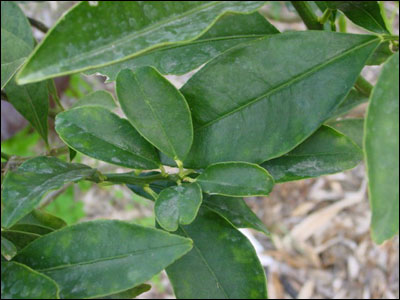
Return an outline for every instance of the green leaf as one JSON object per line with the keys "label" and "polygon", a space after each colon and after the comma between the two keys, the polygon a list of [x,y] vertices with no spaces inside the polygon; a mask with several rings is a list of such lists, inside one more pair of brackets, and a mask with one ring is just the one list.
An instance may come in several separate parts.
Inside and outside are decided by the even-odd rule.
{"label": "green leaf", "polygon": [[265,226],[262,222],[256,215],[247,205],[245,201],[241,198],[232,197],[216,196],[211,196],[209,197],[205,197],[203,201],[204,206],[205,206],[217,213],[228,221],[232,224],[237,228],[251,228],[261,232],[269,236],[269,232]]}
{"label": "green leaf", "polygon": [[[62,17],[54,27],[49,31],[44,40],[35,51],[18,75],[18,83],[23,84],[57,76],[78,72],[128,59],[153,49],[179,42],[194,40],[205,32],[212,23],[227,11],[233,11],[249,13],[254,11],[263,5],[264,1],[231,1],[221,2],[173,1],[157,2],[119,1],[115,2],[99,1],[94,5],[89,2],[82,2],[78,4]],[[79,36],[75,33],[79,31]]]}
{"label": "green leaf", "polygon": [[276,182],[281,182],[304,179],[329,174],[340,172],[355,167],[362,159],[362,153],[360,148],[349,138],[331,128],[323,125],[319,130],[292,151],[281,157],[267,161],[261,165],[268,170]]}
{"label": "green leaf", "polygon": [[352,22],[370,31],[380,33],[390,33],[381,14],[379,5],[377,1],[325,1],[329,8],[341,10]]}
{"label": "green leaf", "polygon": [[87,71],[85,73],[90,75],[99,73],[108,77],[106,81],[114,81],[119,71],[127,68],[133,70],[143,66],[154,66],[161,74],[170,74],[181,75],[186,73],[199,67],[203,64],[227,50],[241,43],[258,38],[263,35],[279,33],[279,31],[257,12],[249,14],[226,13],[203,35],[197,40],[181,44],[158,48],[137,57],[104,67]]}
{"label": "green leaf", "polygon": [[17,248],[19,250],[23,249],[24,248],[35,240],[41,236],[39,234],[21,231],[15,230],[3,230],[1,234],[6,238],[12,242]]}
{"label": "green leaf", "polygon": [[247,196],[257,196],[268,195],[272,189],[274,181],[270,174],[264,169],[257,165],[243,162],[228,162],[224,163],[219,163],[208,166],[201,175],[196,178],[196,182],[199,183],[203,191],[209,194],[215,194],[240,197]]}
{"label": "green leaf", "polygon": [[117,77],[116,90],[121,107],[130,122],[141,135],[163,152],[175,160],[183,160],[187,154],[191,146],[193,138],[193,128],[190,111],[185,99],[179,91],[167,80],[152,67],[142,67],[134,72],[128,69],[122,70]]}
{"label": "green leaf", "polygon": [[214,59],[192,77],[181,90],[191,109],[194,126],[194,141],[188,156],[185,161],[185,166],[191,168],[203,168],[215,162],[228,161],[244,161],[260,163],[287,153],[313,133],[333,112],[350,90],[369,56],[379,44],[379,38],[374,36],[347,34],[322,31],[290,32],[279,34],[237,46]]}
{"label": "green leaf", "polygon": [[23,232],[36,234],[39,235],[44,235],[49,233],[53,231],[52,229],[38,225],[26,224],[19,224],[17,223],[10,228],[11,230]]}
{"label": "green leaf", "polygon": [[365,121],[365,129],[364,142],[368,177],[369,181],[369,195],[372,211],[372,220],[371,224],[372,234],[372,238],[379,244],[392,237],[399,231],[399,54],[397,53],[386,62],[376,85],[373,90]]}
{"label": "green leaf", "polygon": [[366,64],[369,65],[379,65],[383,63],[390,57],[394,54],[391,50],[390,47],[390,42],[388,41],[381,43],[379,46],[368,60]]}
{"label": "green leaf", "polygon": [[99,90],[88,94],[82,98],[71,107],[88,106],[102,106],[111,110],[115,109],[117,106],[113,97],[111,93],[107,91],[103,90]]}
{"label": "green leaf", "polygon": [[340,116],[345,114],[355,107],[359,105],[368,101],[368,97],[363,94],[355,89],[356,88],[352,88],[349,93],[345,99],[337,108],[337,109],[332,112],[331,116],[329,116],[330,119],[334,119]]}
{"label": "green leaf", "polygon": [[21,86],[17,85],[15,81],[11,80],[4,89],[7,95],[9,101],[22,116],[29,121],[32,126],[37,130],[47,144],[48,128],[47,118],[49,105],[48,101],[49,97],[48,94],[47,83],[43,82]]}
{"label": "green leaf", "polygon": [[69,160],[71,163],[76,156],[77,152],[73,149],[69,147],[68,146],[69,156]]}
{"label": "green leaf", "polygon": [[29,23],[24,14],[17,4],[12,1],[2,1],[1,4],[1,89],[3,89],[19,68],[25,61],[28,55],[30,54],[34,47],[34,40]]}
{"label": "green leaf", "polygon": [[202,192],[200,186],[196,183],[192,183],[190,184],[184,184],[167,188],[161,191],[156,200],[154,209],[157,222],[159,223],[161,227],[168,231],[177,231],[179,224],[187,225],[193,222],[196,217],[202,201]]}
{"label": "green leaf", "polygon": [[158,168],[159,164],[159,158],[154,148],[145,140],[138,133],[127,120],[121,118],[104,107],[84,106],[72,109],[61,113],[56,116],[55,128],[61,139],[70,147],[77,151],[85,154],[89,156],[106,162],[131,168],[148,169]]}
{"label": "green leaf", "polygon": [[341,120],[327,123],[328,126],[332,127],[343,134],[351,139],[361,148],[363,148],[364,125],[364,119],[345,119]]}
{"label": "green leaf", "polygon": [[8,260],[12,259],[17,253],[17,249],[15,245],[10,241],[4,237],[2,235],[1,237],[1,255]]}
{"label": "green leaf", "polygon": [[66,226],[67,225],[65,221],[60,218],[42,210],[35,209],[27,215],[21,219],[17,224],[34,225],[45,227],[48,228],[52,230],[56,230]]}
{"label": "green leaf", "polygon": [[4,206],[1,221],[2,226],[8,228],[12,226],[22,218],[32,211],[40,202],[44,194],[50,190],[62,187],[65,183],[78,181],[93,174],[95,170],[83,164],[72,164],[64,162],[54,157],[36,157],[25,162],[15,171],[8,172],[3,182],[2,197],[2,202]]}
{"label": "green leaf", "polygon": [[141,294],[146,292],[150,290],[151,289],[151,285],[147,284],[142,284],[140,285],[125,291],[119,293],[97,298],[95,299],[131,299],[135,298]]}
{"label": "green leaf", "polygon": [[192,242],[187,239],[158,230],[115,220],[103,220],[83,223],[67,227],[40,238],[22,250],[14,259],[31,267],[43,273],[53,279],[60,287],[60,298],[89,298],[100,297],[119,292],[129,289],[146,281],[187,252],[192,248]]}
{"label": "green leaf", "polygon": [[24,265],[16,262],[1,262],[1,295],[2,299],[59,299],[59,289],[55,282],[46,276],[40,273],[35,271]]}
{"label": "green leaf", "polygon": [[180,226],[178,233],[193,240],[193,249],[186,255],[170,266],[166,270],[174,289],[175,294],[178,299],[263,299],[267,298],[265,274],[254,249],[246,237],[242,234],[223,218],[217,214],[205,208],[201,208],[195,221],[187,226]]}

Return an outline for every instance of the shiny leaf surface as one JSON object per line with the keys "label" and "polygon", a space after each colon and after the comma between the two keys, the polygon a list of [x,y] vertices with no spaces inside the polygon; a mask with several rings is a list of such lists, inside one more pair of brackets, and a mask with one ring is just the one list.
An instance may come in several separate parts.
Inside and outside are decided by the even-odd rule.
{"label": "shiny leaf surface", "polygon": [[[251,1],[227,1],[223,2],[211,1],[161,1],[157,2],[121,1],[113,2],[99,1],[94,5],[90,2],[81,2],[64,15],[48,33],[44,40],[30,58],[19,74],[19,83],[23,84],[48,78],[78,72],[124,60],[136,56],[149,50],[179,42],[189,41],[195,39],[205,32],[212,23],[227,11],[234,11],[248,13],[253,12],[265,2]],[[114,16],[118,16],[118,22],[115,22]],[[75,33],[79,31],[79,36]]]}
{"label": "shiny leaf surface", "polygon": [[95,299],[131,299],[135,298],[141,294],[146,292],[150,290],[151,288],[151,286],[147,284],[142,284],[140,285],[125,291],[107,296],[101,297]]}
{"label": "shiny leaf surface", "polygon": [[56,119],[55,128],[62,140],[72,148],[91,157],[114,164],[131,168],[148,169],[158,168],[158,156],[153,146],[143,139],[127,120],[121,118],[107,109],[102,107],[94,106],[83,106],[66,111],[57,115]]}
{"label": "shiny leaf surface", "polygon": [[86,298],[100,297],[123,291],[147,281],[192,248],[192,244],[190,240],[155,229],[148,228],[119,221],[109,220],[103,220],[83,223],[67,227],[40,238],[26,247],[15,257],[16,261],[26,264],[50,277],[60,286],[60,298]]}
{"label": "shiny leaf surface", "polygon": [[10,227],[32,211],[40,202],[44,194],[50,190],[62,187],[65,183],[78,181],[93,174],[95,170],[83,164],[70,164],[53,157],[36,157],[25,162],[15,171],[8,172],[3,182],[2,197],[2,202],[4,206],[1,221],[3,227]]}
{"label": "shiny leaf surface", "polygon": [[190,106],[194,123],[194,141],[184,166],[194,168],[203,168],[212,163],[223,161],[245,161],[259,163],[287,153],[309,136],[329,117],[349,91],[369,56],[379,44],[379,39],[373,36],[311,31],[307,32],[287,32],[244,44],[227,51],[210,62],[190,79],[181,90]]}
{"label": "shiny leaf surface", "polygon": [[86,106],[102,106],[111,110],[116,108],[117,106],[113,97],[111,93],[107,91],[103,90],[100,90],[90,93],[82,98],[73,105],[73,107]]}
{"label": "shiny leaf surface", "polygon": [[161,191],[156,200],[154,208],[157,222],[159,223],[161,227],[168,231],[177,231],[179,224],[186,225],[190,224],[195,219],[200,206],[202,202],[202,192],[200,186],[196,183],[192,183],[190,184],[184,184],[177,186],[167,188]]}
{"label": "shiny leaf surface", "polygon": [[364,125],[364,119],[345,119],[341,120],[327,123],[328,126],[332,127],[343,134],[351,139],[361,148],[363,148]]}
{"label": "shiny leaf surface", "polygon": [[143,66],[154,66],[161,74],[170,74],[181,75],[195,69],[230,48],[247,41],[255,39],[267,34],[275,34],[279,31],[262,16],[258,12],[250,14],[226,13],[203,35],[197,40],[181,44],[159,48],[134,58],[114,64],[85,72],[88,74],[95,74],[99,73],[106,76],[108,81],[114,81],[119,71],[127,68],[133,70]]}
{"label": "shiny leaf surface", "polygon": [[200,185],[203,191],[209,194],[217,194],[221,195],[242,197],[245,196],[257,196],[268,195],[274,185],[274,181],[270,174],[258,165],[241,162],[227,162],[214,164],[207,167],[201,175],[196,178],[196,182]]}
{"label": "shiny leaf surface", "polygon": [[175,160],[183,160],[190,148],[193,138],[193,128],[190,111],[185,99],[179,91],[166,79],[152,67],[142,67],[134,72],[130,70],[126,69],[120,72],[117,78],[116,86],[116,90],[121,107],[130,122],[141,135],[160,150]]}
{"label": "shiny leaf surface", "polygon": [[373,90],[365,121],[365,130],[364,142],[369,183],[369,195],[372,211],[372,217],[371,226],[373,239],[378,243],[381,243],[398,233],[399,227],[399,54],[397,53],[385,63],[377,83]]}
{"label": "shiny leaf surface", "polygon": [[1,262],[1,295],[2,299],[59,299],[58,292],[58,288],[55,282],[46,276],[36,271],[35,271],[24,265],[16,262]]}
{"label": "shiny leaf surface", "polygon": [[276,182],[282,182],[302,179],[340,172],[355,167],[362,159],[362,153],[360,148],[349,138],[329,127],[323,126],[315,133],[292,151],[281,157],[265,162],[261,166],[267,169],[274,178]]}
{"label": "shiny leaf surface", "polygon": [[242,234],[223,218],[217,214],[205,208],[201,208],[196,219],[192,224],[185,226],[180,226],[178,233],[193,240],[193,249],[186,255],[170,266],[166,270],[174,289],[175,294],[178,299],[265,299],[267,295],[265,274],[254,249],[246,237]]}

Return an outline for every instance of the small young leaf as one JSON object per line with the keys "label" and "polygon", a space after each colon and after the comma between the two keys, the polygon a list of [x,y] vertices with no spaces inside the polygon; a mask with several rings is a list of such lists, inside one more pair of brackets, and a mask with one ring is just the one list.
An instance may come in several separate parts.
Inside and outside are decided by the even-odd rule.
{"label": "small young leaf", "polygon": [[369,195],[372,211],[372,220],[371,224],[372,234],[374,241],[380,244],[394,236],[399,230],[399,53],[396,53],[386,62],[376,85],[373,90],[365,121],[365,131],[364,140],[369,186]]}
{"label": "small young leaf", "polygon": [[60,298],[89,298],[100,297],[120,292],[141,284],[150,279],[164,268],[189,251],[192,247],[192,242],[188,239],[166,233],[160,230],[149,228],[114,220],[103,220],[83,223],[67,227],[40,238],[23,249],[14,259],[19,262],[26,264],[34,269],[38,270],[51,278],[60,286]]}
{"label": "small young leaf", "polygon": [[17,249],[15,245],[5,237],[1,236],[1,255],[8,260],[11,260],[17,253]]}
{"label": "small young leaf", "polygon": [[131,123],[141,135],[163,152],[175,160],[183,160],[188,152],[191,146],[193,138],[193,129],[190,111],[185,99],[179,91],[167,80],[152,67],[142,67],[134,72],[128,69],[122,70],[117,77],[116,90],[121,107],[128,119]]}
{"label": "small young leaf", "polygon": [[2,1],[1,4],[1,90],[5,87],[7,83],[13,76],[18,69],[24,62],[34,48],[34,40],[29,22],[22,11],[14,1]]}
{"label": "small young leaf", "polygon": [[387,28],[384,20],[381,14],[379,5],[377,1],[325,1],[329,8],[341,10],[352,22],[368,30],[373,32],[390,34]]}
{"label": "small young leaf", "polygon": [[82,106],[61,113],[56,116],[55,128],[61,139],[72,148],[91,157],[102,160],[106,162],[131,168],[148,169],[158,168],[159,164],[159,159],[154,147],[141,137],[128,121],[121,118],[104,107],[96,106]]}
{"label": "small young leaf", "polygon": [[214,164],[207,167],[201,175],[196,178],[196,180],[200,185],[203,191],[209,194],[216,194],[228,196],[242,197],[247,196],[257,196],[268,195],[272,189],[274,181],[271,175],[264,169],[257,165],[243,162],[227,162]]}
{"label": "small young leaf", "polygon": [[15,171],[8,172],[3,182],[2,197],[2,202],[4,206],[2,214],[1,223],[3,227],[9,228],[34,209],[40,202],[44,194],[50,190],[62,187],[65,183],[78,181],[93,174],[95,170],[83,164],[72,164],[64,162],[54,157],[36,157],[25,162]]}
{"label": "small young leaf", "polygon": [[15,262],[1,262],[1,295],[2,299],[59,299],[59,290],[57,284],[52,280],[46,276],[38,272],[31,269],[25,265]]}
{"label": "small young leaf", "polygon": [[250,14],[245,14],[229,13],[225,14],[202,36],[197,40],[180,44],[155,49],[137,57],[107,66],[84,72],[89,75],[99,73],[108,77],[106,81],[114,81],[119,71],[127,68],[133,70],[143,66],[154,66],[161,74],[170,74],[181,75],[193,70],[227,50],[241,43],[255,39],[267,34],[274,34],[280,32],[257,12]]}
{"label": "small young leaf", "polygon": [[190,184],[183,184],[179,186],[170,187],[163,190],[161,192],[156,200],[154,209],[155,211],[156,219],[162,228],[168,231],[177,231],[179,224],[186,225],[190,224],[195,219],[200,206],[202,202],[202,192],[200,186],[196,183],[192,183]]}
{"label": "small young leaf", "polygon": [[150,290],[151,289],[151,285],[147,284],[142,284],[135,287],[125,291],[110,295],[102,297],[96,298],[97,299],[133,299],[140,295],[141,294],[146,292]]}
{"label": "small young leaf", "polygon": [[204,197],[203,205],[217,213],[228,221],[236,227],[239,228],[251,228],[261,232],[269,236],[269,232],[263,223],[247,205],[245,201],[241,198],[234,197],[214,196]]}
{"label": "small young leaf", "polygon": [[345,119],[341,120],[327,123],[328,126],[332,127],[343,134],[351,139],[361,148],[363,148],[364,125],[364,119]]}
{"label": "small young leaf", "polygon": [[362,159],[362,151],[351,139],[331,128],[323,125],[319,130],[292,151],[281,157],[264,162],[261,166],[267,169],[274,178],[276,182],[282,182],[302,179],[340,172],[355,167]]}
{"label": "small young leaf", "polygon": [[[171,1],[150,1],[146,2],[134,1],[119,1],[115,2],[99,1],[94,5],[90,2],[82,1],[66,13],[50,31],[19,73],[19,83],[24,84],[57,76],[69,74],[121,61],[162,46],[193,40],[205,32],[212,23],[227,11],[235,11],[249,13],[254,11],[265,3],[261,1],[215,1],[205,2],[189,1],[185,2]],[[79,31],[79,36],[75,33]]]}
{"label": "small young leaf", "polygon": [[196,219],[192,224],[185,226],[180,226],[178,233],[193,240],[193,250],[170,266],[166,270],[174,289],[175,295],[179,299],[266,299],[267,295],[265,274],[254,249],[248,239],[222,217],[206,208],[202,207]]}
{"label": "small young leaf", "polygon": [[114,99],[111,93],[107,91],[103,90],[99,90],[88,94],[75,103],[72,107],[87,106],[102,106],[111,110],[115,109],[117,107]]}

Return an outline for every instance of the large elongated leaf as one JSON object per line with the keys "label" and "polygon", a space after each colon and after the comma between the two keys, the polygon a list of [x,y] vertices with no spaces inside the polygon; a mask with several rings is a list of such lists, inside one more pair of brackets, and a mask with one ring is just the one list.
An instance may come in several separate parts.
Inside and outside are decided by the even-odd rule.
{"label": "large elongated leaf", "polygon": [[390,33],[387,28],[384,20],[381,14],[379,5],[377,1],[325,1],[329,8],[334,9],[338,9],[342,11],[351,21],[360,26],[370,31],[380,33]]}
{"label": "large elongated leaf", "polygon": [[173,286],[176,297],[182,299],[263,299],[267,298],[266,283],[264,271],[252,246],[245,236],[243,235],[224,219],[217,214],[205,208],[201,208],[195,221],[187,226],[181,226],[178,233],[193,240],[193,250],[166,269],[168,276]]}
{"label": "large elongated leaf", "polygon": [[302,179],[340,172],[355,167],[362,159],[362,153],[360,148],[349,138],[329,127],[323,126],[315,133],[292,151],[281,157],[267,161],[261,165],[269,171],[274,178],[276,182],[282,182]]}
{"label": "large elongated leaf", "polygon": [[270,235],[267,229],[263,223],[247,205],[245,201],[241,198],[234,197],[214,196],[205,197],[203,201],[204,206],[205,206],[217,213],[227,220],[237,228],[251,228],[259,231],[265,233],[263,234]]}
{"label": "large elongated leaf", "polygon": [[21,115],[30,122],[30,123],[39,133],[47,144],[48,126],[47,120],[49,101],[48,91],[46,82],[35,83],[22,86],[17,85],[12,79],[5,87],[5,91],[10,102]]}
{"label": "large elongated leaf", "polygon": [[399,227],[399,54],[397,53],[385,63],[381,74],[376,85],[373,90],[365,122],[365,132],[364,141],[369,184],[369,195],[372,211],[372,237],[377,243],[381,243],[398,233]]}
{"label": "large elongated leaf", "polygon": [[134,72],[128,69],[121,71],[118,76],[116,86],[117,95],[122,109],[130,122],[141,134],[145,138],[163,152],[175,160],[183,160],[187,154],[191,146],[193,139],[193,128],[190,111],[185,99],[179,91],[167,80],[152,67],[142,67]]}
{"label": "large elongated leaf", "polygon": [[338,131],[342,133],[353,140],[360,148],[363,148],[364,125],[364,119],[345,119],[341,120],[327,123],[327,125],[334,128]]}
{"label": "large elongated leaf", "polygon": [[151,288],[151,286],[147,284],[142,284],[140,285],[125,291],[118,293],[102,297],[96,298],[97,299],[133,299],[137,297],[137,296],[150,290]]}
{"label": "large elongated leaf", "polygon": [[262,168],[257,165],[243,162],[216,163],[207,167],[201,175],[196,178],[196,180],[200,185],[203,191],[209,194],[217,194],[221,195],[242,197],[245,196],[255,196],[268,195],[274,185],[274,181],[271,175]]}
{"label": "large elongated leaf", "polygon": [[205,167],[212,163],[223,161],[245,161],[259,163],[282,155],[292,149],[315,131],[332,113],[350,90],[366,61],[379,43],[379,38],[372,36],[322,32],[288,32],[237,46],[214,59],[191,78],[181,90],[190,105],[195,128],[193,145],[185,162],[185,166],[197,168]]}
{"label": "large elongated leaf", "polygon": [[40,273],[33,270],[25,265],[15,262],[1,262],[1,295],[2,299],[59,299],[58,288],[55,282],[48,277]]}
{"label": "large elongated leaf", "polygon": [[200,186],[196,183],[192,183],[190,184],[183,184],[179,186],[170,187],[163,190],[161,192],[156,200],[154,208],[157,222],[166,230],[171,231],[177,231],[179,224],[186,225],[190,224],[195,218],[202,202],[202,192]]}
{"label": "large elongated leaf", "polygon": [[84,73],[91,74],[99,73],[107,76],[109,81],[115,80],[119,71],[127,68],[132,70],[143,66],[154,66],[157,70],[163,74],[172,74],[181,75],[193,70],[230,48],[244,42],[255,39],[267,34],[274,34],[280,32],[257,12],[249,14],[226,13],[203,35],[197,40],[181,44],[164,47],[153,50],[137,57],[97,69],[90,70]]}
{"label": "large elongated leaf", "polygon": [[70,164],[53,157],[36,157],[25,162],[15,171],[8,172],[3,182],[2,198],[2,202],[4,206],[2,214],[1,223],[3,227],[10,227],[34,209],[40,202],[44,194],[50,190],[62,187],[65,183],[78,181],[93,174],[95,170],[83,164]]}
{"label": "large elongated leaf", "polygon": [[60,287],[60,297],[69,299],[76,298],[99,297],[126,290],[146,281],[187,252],[193,247],[190,240],[155,229],[148,228],[119,221],[104,220],[84,223],[64,228],[39,239],[29,245],[16,256],[15,260],[36,269],[55,280]]}
{"label": "large elongated leaf", "polygon": [[24,62],[33,49],[34,45],[34,40],[30,26],[28,21],[23,13],[16,3],[12,1],[2,1],[1,4],[1,89],[5,88],[4,87],[18,69]]}
{"label": "large elongated leaf", "polygon": [[72,148],[89,156],[114,164],[132,168],[147,169],[159,168],[159,158],[153,146],[143,139],[127,120],[121,118],[104,107],[96,106],[84,106],[75,108],[57,115],[56,119],[55,128],[62,140]]}
{"label": "large elongated leaf", "polygon": [[[213,22],[226,11],[253,12],[265,2],[251,1],[228,1],[224,2],[210,1],[199,2],[195,1],[152,1],[148,2],[130,1],[120,1],[114,2],[100,1],[93,5],[87,2],[81,2],[69,11],[50,31],[19,74],[19,83],[22,84],[80,71],[116,62],[136,56],[146,51],[162,46],[178,42],[190,41],[204,33]],[[79,36],[75,33],[79,31]]]}
{"label": "large elongated leaf", "polygon": [[111,110],[117,107],[114,99],[111,93],[108,92],[104,90],[99,90],[88,94],[81,99],[73,105],[73,107],[84,106],[102,106]]}

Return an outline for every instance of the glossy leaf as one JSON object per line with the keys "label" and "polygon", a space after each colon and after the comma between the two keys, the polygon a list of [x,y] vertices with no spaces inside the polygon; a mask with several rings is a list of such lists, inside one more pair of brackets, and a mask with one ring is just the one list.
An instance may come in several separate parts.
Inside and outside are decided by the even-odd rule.
{"label": "glossy leaf", "polygon": [[64,220],[45,211],[36,209],[21,219],[17,224],[34,225],[45,227],[48,228],[52,230],[56,230],[66,226],[67,224]]}
{"label": "glossy leaf", "polygon": [[166,270],[174,289],[175,295],[179,299],[265,299],[267,295],[265,274],[254,249],[246,237],[242,234],[223,218],[217,214],[205,208],[201,208],[196,219],[192,224],[185,226],[180,226],[178,233],[193,240],[193,249],[186,255],[170,266]]}
{"label": "glossy leaf", "polygon": [[26,224],[18,224],[18,223],[9,228],[12,230],[23,232],[32,233],[39,235],[44,235],[49,233],[53,231],[52,229],[38,225]]}
{"label": "glossy leaf", "polygon": [[379,43],[379,39],[373,36],[335,33],[326,31],[316,32],[287,32],[244,44],[227,51],[210,62],[190,79],[181,90],[190,106],[194,123],[194,140],[193,145],[185,162],[185,166],[193,168],[203,168],[212,163],[223,161],[244,161],[259,163],[287,153],[314,132],[332,113],[350,90],[366,61]]}
{"label": "glossy leaf", "polygon": [[257,196],[268,195],[272,189],[274,181],[270,174],[258,165],[242,162],[227,162],[214,164],[207,167],[201,175],[196,178],[196,182],[200,185],[203,191],[209,194],[217,194],[221,195],[242,197],[245,196]]}
{"label": "glossy leaf", "polygon": [[262,222],[256,215],[248,206],[245,201],[241,198],[232,197],[216,196],[207,197],[203,200],[204,206],[210,209],[217,213],[228,221],[232,224],[237,228],[251,228],[261,232],[269,236],[269,233],[265,226]]}
{"label": "glossy leaf", "polygon": [[16,262],[1,262],[1,295],[2,299],[59,299],[58,292],[58,288],[55,282],[46,276],[36,271],[35,271],[24,265]]}
{"label": "glossy leaf", "polygon": [[49,96],[46,82],[43,82],[21,86],[17,85],[13,80],[6,85],[5,90],[8,100],[21,115],[30,122],[30,123],[39,133],[47,144],[48,127],[47,118],[49,106]]}
{"label": "glossy leaf", "polygon": [[352,22],[370,31],[380,33],[390,33],[381,14],[379,5],[377,1],[325,1],[329,8],[334,9],[338,9],[342,11]]}
{"label": "glossy leaf", "polygon": [[120,72],[117,78],[116,86],[116,90],[121,107],[130,122],[141,135],[163,152],[175,160],[183,160],[190,148],[193,138],[193,128],[190,111],[185,99],[179,91],[167,80],[152,67],[142,67],[134,72],[130,70],[126,69]]}
{"label": "glossy leaf", "polygon": [[25,162],[15,171],[8,172],[3,182],[2,197],[2,202],[4,206],[1,220],[2,226],[7,228],[12,226],[22,218],[31,212],[40,202],[44,194],[50,190],[62,187],[65,183],[78,181],[93,174],[95,170],[83,164],[70,164],[53,157],[36,157]]}
{"label": "glossy leaf", "polygon": [[166,233],[160,230],[144,227],[119,221],[106,220],[82,223],[64,228],[53,233],[42,237],[26,247],[15,257],[15,261],[21,262],[43,273],[56,281],[60,288],[60,296],[67,299],[100,297],[126,290],[134,286],[144,283],[191,249],[192,245],[190,240]]}
{"label": "glossy leaf", "polygon": [[281,157],[264,162],[261,166],[267,169],[274,178],[276,182],[282,182],[302,179],[340,172],[355,167],[362,159],[362,153],[360,148],[349,138],[329,127],[323,126],[315,133],[292,151]]}
{"label": "glossy leaf", "polygon": [[91,93],[90,93],[77,101],[72,107],[87,106],[102,106],[111,110],[115,109],[117,106],[113,97],[111,93],[107,91],[103,90],[99,90]]}
{"label": "glossy leaf", "polygon": [[372,217],[371,226],[373,239],[379,244],[398,233],[399,227],[399,54],[397,53],[385,63],[377,83],[373,90],[365,122],[365,131],[364,142],[369,183],[369,195],[372,211]]}
{"label": "glossy leaf", "polygon": [[34,48],[34,40],[29,22],[22,11],[14,1],[2,1],[1,4],[1,89],[3,89],[19,68],[25,61],[28,56]]}
{"label": "glossy leaf", "polygon": [[19,250],[23,249],[24,248],[35,240],[41,236],[39,234],[21,231],[15,230],[3,230],[1,234],[6,238],[12,242],[17,248]]}
{"label": "glossy leaf", "polygon": [[121,118],[107,109],[99,106],[82,106],[58,114],[56,118],[55,128],[61,139],[73,149],[89,156],[106,162],[131,168],[148,169],[158,168],[159,164],[159,158],[154,148],[145,140],[138,133],[127,120]]}
{"label": "glossy leaf", "polygon": [[186,225],[192,223],[196,216],[202,202],[202,192],[200,186],[196,183],[192,183],[190,184],[184,184],[177,186],[167,188],[161,191],[156,200],[154,208],[157,222],[159,223],[161,227],[168,231],[177,231],[179,224]]}
{"label": "glossy leaf", "polygon": [[[149,186],[155,193],[159,194],[162,190],[172,186],[176,186],[176,183],[172,181],[162,180],[156,180],[151,183],[150,182]],[[146,192],[143,188],[143,185],[127,184],[127,187],[130,189],[135,193],[140,196],[150,200],[154,201],[153,197]],[[139,175],[139,177],[147,177],[159,174],[158,172],[152,172],[146,172]]]}
{"label": "glossy leaf", "polygon": [[135,298],[141,294],[146,292],[150,290],[151,288],[151,286],[147,284],[142,284],[140,285],[125,291],[115,294],[98,298],[95,299],[131,299]]}
{"label": "glossy leaf", "polygon": [[247,41],[255,39],[267,34],[274,34],[280,32],[257,12],[250,14],[226,13],[203,35],[197,40],[181,44],[158,48],[137,57],[114,64],[85,72],[87,74],[101,74],[107,76],[107,81],[114,81],[119,71],[127,68],[133,70],[143,66],[154,66],[161,74],[170,74],[181,75],[195,69],[230,48]]}
{"label": "glossy leaf", "polygon": [[[230,11],[249,13],[263,5],[263,1],[234,1],[218,2],[176,1],[154,2],[124,1],[111,2],[105,1],[98,1],[95,6],[89,2],[81,2],[64,15],[50,31],[19,74],[19,83],[23,84],[48,78],[86,70],[124,60],[156,48],[179,42],[194,40],[207,30],[209,26],[225,12]],[[115,22],[114,16],[118,16],[118,22]],[[76,35],[77,30],[80,34]]]}
{"label": "glossy leaf", "polygon": [[358,91],[354,88],[352,88],[347,96],[343,102],[338,106],[336,110],[334,110],[329,118],[334,119],[340,116],[345,114],[357,106],[368,101],[368,97]]}
{"label": "glossy leaf", "polygon": [[379,46],[368,60],[367,63],[367,65],[379,65],[383,63],[390,57],[394,54],[391,50],[390,47],[390,42],[388,41],[382,42]]}
{"label": "glossy leaf", "polygon": [[17,249],[15,245],[5,237],[1,236],[1,255],[8,260],[12,259],[17,253]]}
{"label": "glossy leaf", "polygon": [[351,139],[361,148],[363,148],[364,125],[364,119],[345,119],[341,120],[327,123],[328,126],[332,127],[343,134]]}

